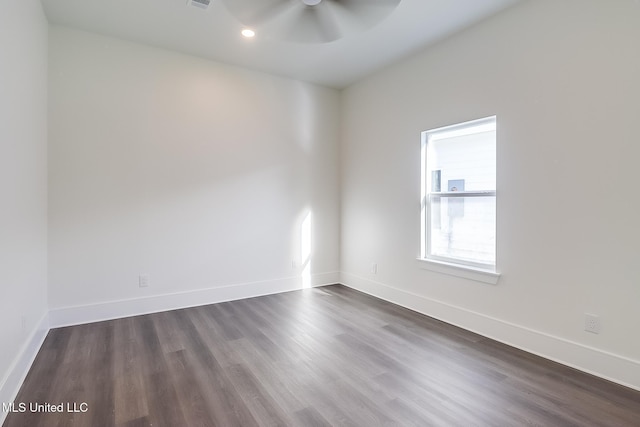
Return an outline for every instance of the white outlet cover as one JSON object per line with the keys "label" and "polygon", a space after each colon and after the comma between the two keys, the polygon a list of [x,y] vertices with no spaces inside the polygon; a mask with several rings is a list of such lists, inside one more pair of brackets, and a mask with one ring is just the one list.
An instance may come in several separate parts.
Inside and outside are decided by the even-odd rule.
{"label": "white outlet cover", "polygon": [[139,276],[139,287],[148,287],[149,285],[150,280],[150,276],[147,274],[143,274]]}
{"label": "white outlet cover", "polygon": [[585,323],[584,327],[585,331],[596,334],[599,334],[601,330],[601,324],[600,317],[596,315],[585,313]]}

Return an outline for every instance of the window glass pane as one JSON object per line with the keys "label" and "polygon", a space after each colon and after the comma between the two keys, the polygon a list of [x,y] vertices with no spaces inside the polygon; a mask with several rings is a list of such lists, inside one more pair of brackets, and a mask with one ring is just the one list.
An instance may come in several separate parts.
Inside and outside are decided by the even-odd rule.
{"label": "window glass pane", "polygon": [[447,138],[430,140],[428,144],[427,158],[430,182],[428,186],[429,191],[487,191],[496,189],[496,159],[495,152],[496,130]]}
{"label": "window glass pane", "polygon": [[429,214],[430,228],[429,244],[430,255],[457,259],[470,262],[485,264],[495,264],[495,250],[496,234],[495,230],[496,216],[496,205],[494,196],[471,197],[461,197],[431,196],[430,210]]}

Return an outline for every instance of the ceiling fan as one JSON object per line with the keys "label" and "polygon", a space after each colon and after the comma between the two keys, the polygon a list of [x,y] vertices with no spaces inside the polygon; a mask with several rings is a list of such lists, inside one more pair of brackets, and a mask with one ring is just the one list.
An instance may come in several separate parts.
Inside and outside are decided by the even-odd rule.
{"label": "ceiling fan", "polygon": [[264,36],[276,39],[302,43],[326,43],[334,41],[356,32],[367,30],[380,22],[392,13],[401,0],[222,0],[228,11],[244,25],[258,31]]}

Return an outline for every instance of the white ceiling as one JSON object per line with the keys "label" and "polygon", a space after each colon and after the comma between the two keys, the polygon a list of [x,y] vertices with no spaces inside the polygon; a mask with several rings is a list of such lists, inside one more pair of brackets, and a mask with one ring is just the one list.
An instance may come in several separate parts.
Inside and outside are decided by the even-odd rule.
{"label": "white ceiling", "polygon": [[343,88],[374,71],[480,21],[521,0],[403,0],[390,16],[372,29],[326,44],[301,44],[271,40],[258,34],[253,40],[244,39],[239,33],[243,26],[229,14],[220,0],[212,0],[207,11],[188,5],[186,0],[41,0],[50,23],[63,25],[194,55],[226,63],[263,71],[337,88]]}

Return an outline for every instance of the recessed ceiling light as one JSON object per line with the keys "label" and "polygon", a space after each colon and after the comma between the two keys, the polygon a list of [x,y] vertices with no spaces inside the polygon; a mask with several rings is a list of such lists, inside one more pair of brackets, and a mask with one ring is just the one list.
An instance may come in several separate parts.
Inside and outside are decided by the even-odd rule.
{"label": "recessed ceiling light", "polygon": [[242,36],[243,36],[246,38],[253,38],[255,35],[255,31],[251,29],[247,28],[246,28],[241,31]]}
{"label": "recessed ceiling light", "polygon": [[306,4],[308,6],[313,6],[317,5],[322,1],[320,0],[302,0],[304,4]]}

